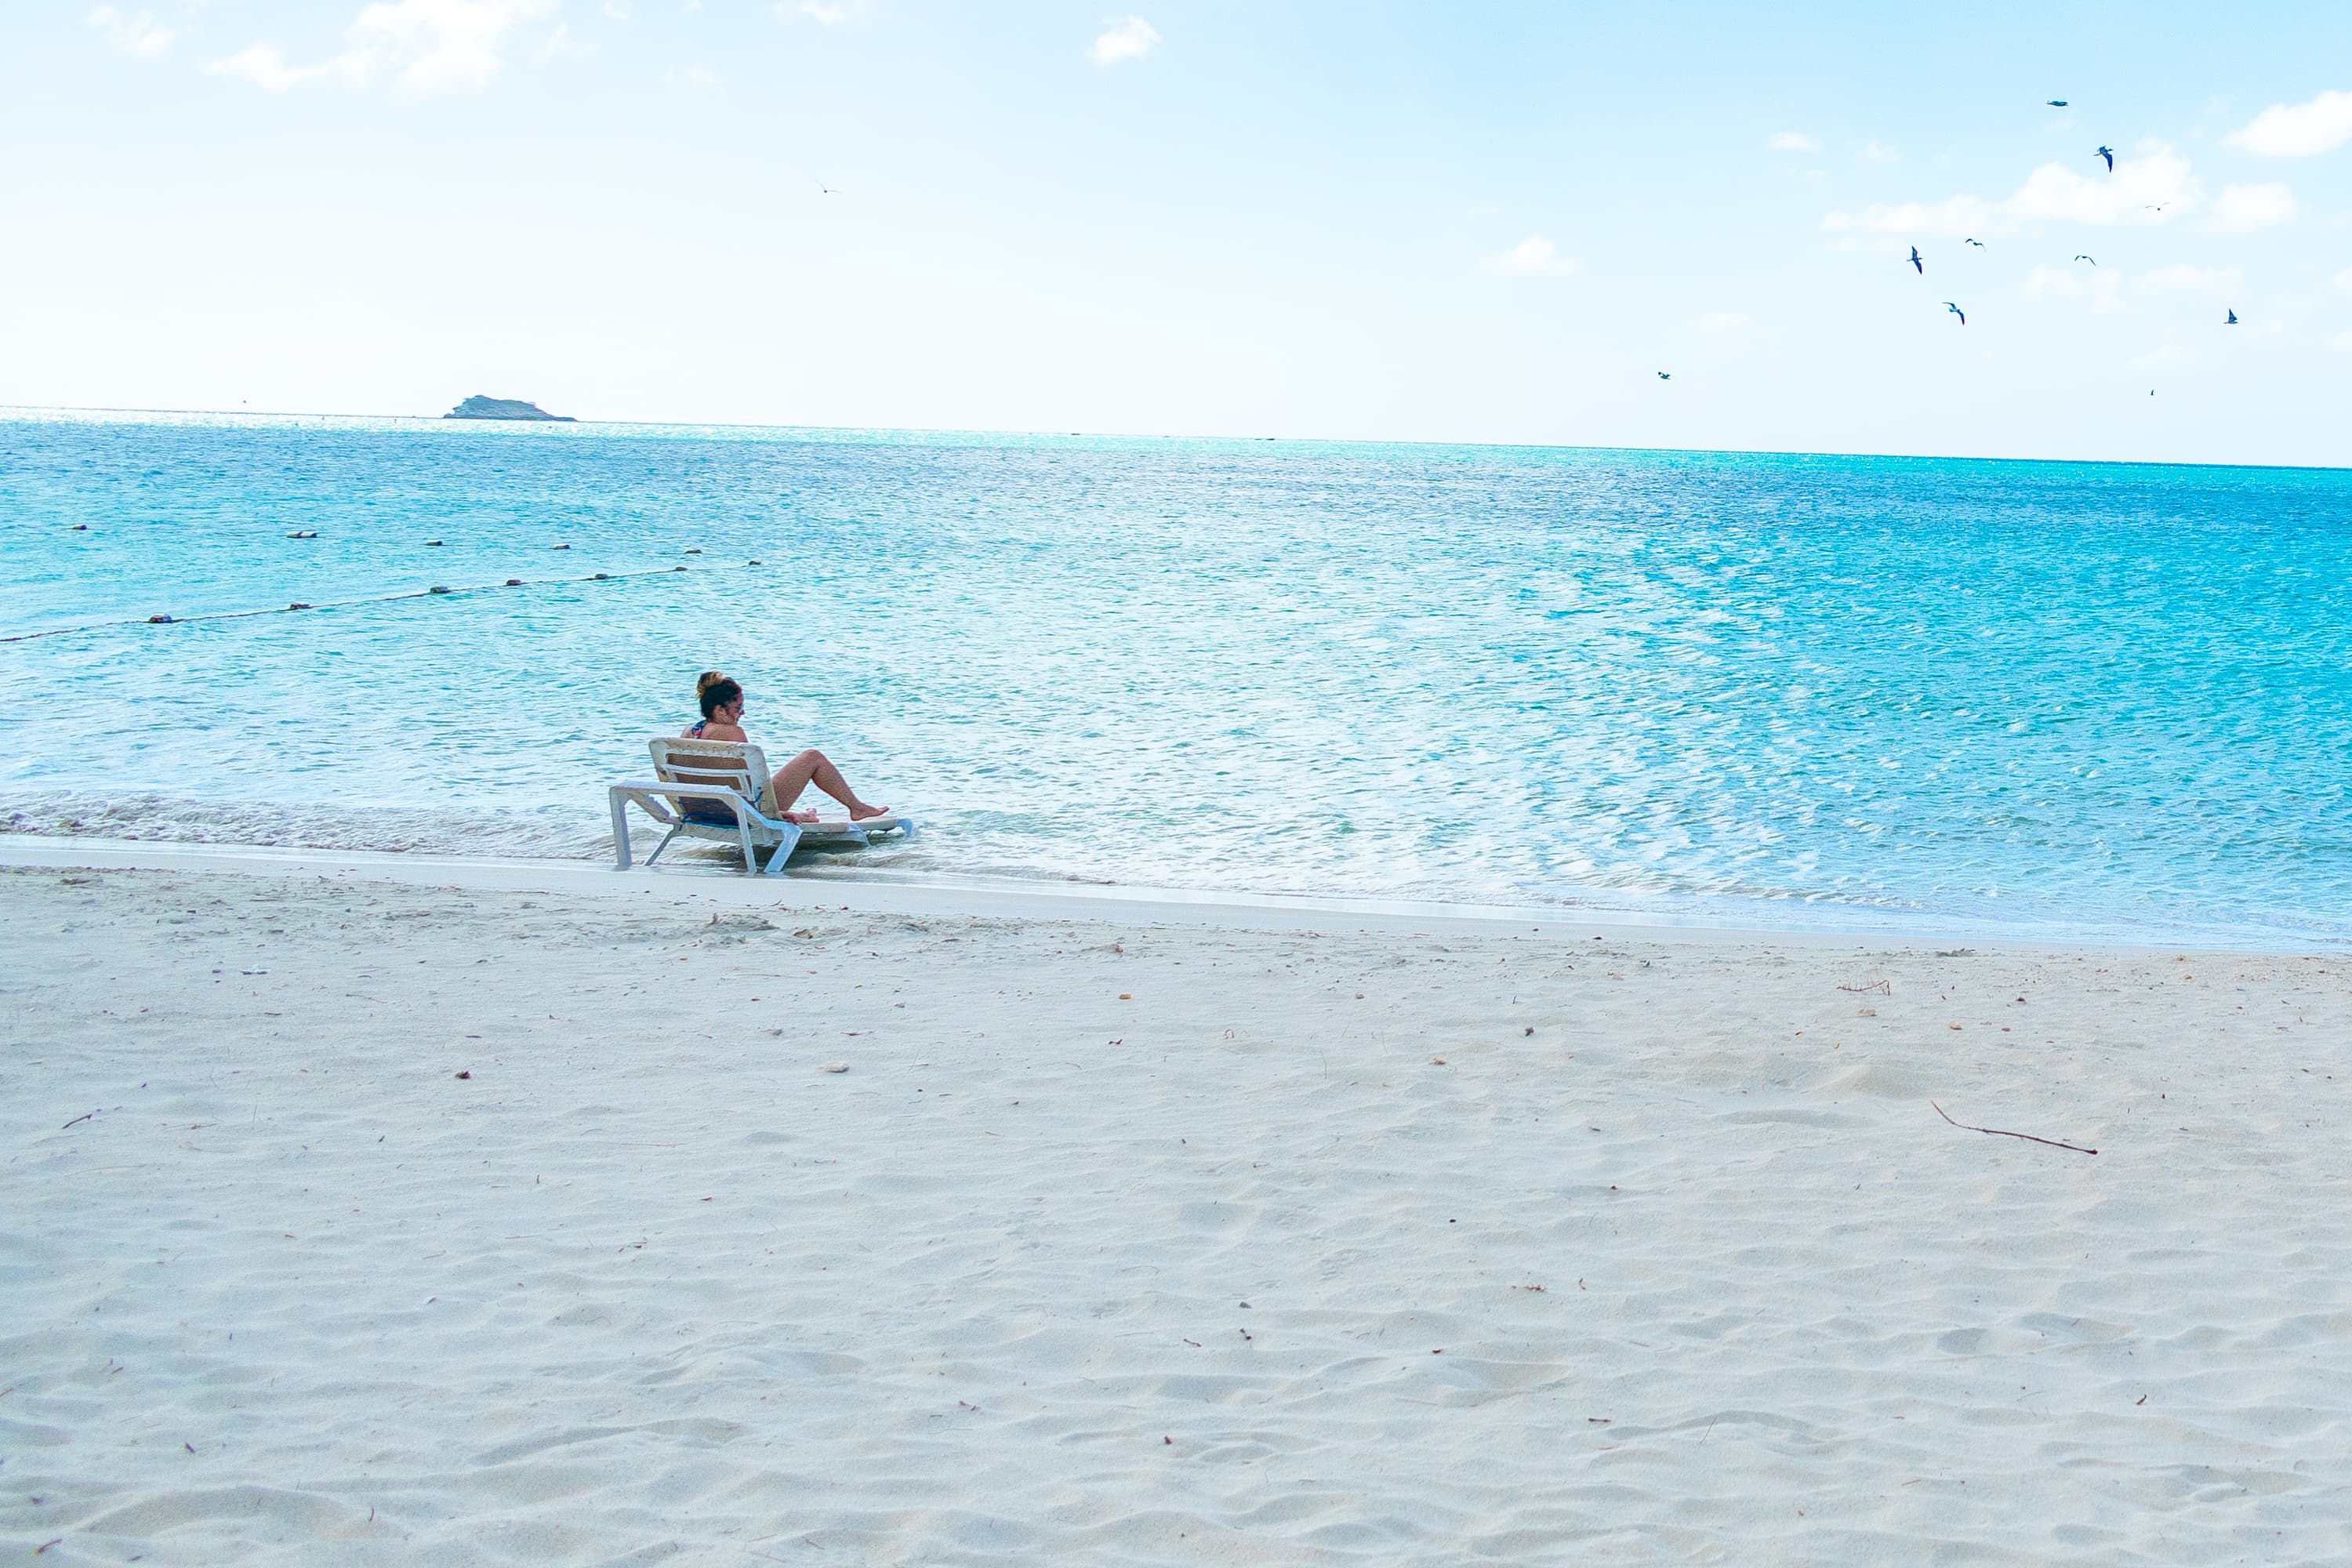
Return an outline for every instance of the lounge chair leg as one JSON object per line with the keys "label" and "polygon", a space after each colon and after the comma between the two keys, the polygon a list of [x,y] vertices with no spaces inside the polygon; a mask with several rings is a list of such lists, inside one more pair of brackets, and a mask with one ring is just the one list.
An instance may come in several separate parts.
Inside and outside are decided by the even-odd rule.
{"label": "lounge chair leg", "polygon": [[760,870],[748,821],[739,814],[737,817],[738,833],[743,858],[743,874],[747,876],[757,876]]}
{"label": "lounge chair leg", "polygon": [[795,826],[791,829],[789,836],[782,837],[775,847],[765,871],[766,875],[781,875],[801,836],[801,830]]}
{"label": "lounge chair leg", "polygon": [[616,865],[616,869],[626,870],[631,867],[631,848],[625,808],[626,801],[622,790],[616,788],[608,792]]}
{"label": "lounge chair leg", "polygon": [[683,828],[679,826],[674,826],[664,837],[659,845],[648,855],[645,863],[648,869],[651,869],[661,855]]}

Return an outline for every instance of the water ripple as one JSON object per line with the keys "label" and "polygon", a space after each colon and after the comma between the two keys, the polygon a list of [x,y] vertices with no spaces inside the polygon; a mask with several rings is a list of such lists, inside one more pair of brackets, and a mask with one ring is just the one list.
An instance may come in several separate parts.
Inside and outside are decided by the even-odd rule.
{"label": "water ripple", "polygon": [[[15,828],[588,856],[601,852],[604,782],[638,768],[644,738],[685,721],[693,672],[715,664],[744,679],[772,752],[814,742],[932,829],[897,868],[1253,890],[1758,912],[1840,906],[2061,930],[2219,931],[2287,941],[2351,937],[2352,479],[2336,472],[1536,449],[896,436],[876,433],[28,416],[0,424],[0,633],[58,632],[0,650],[0,807]],[[297,601],[341,608],[188,623]],[[516,577],[499,593],[384,597]]]}

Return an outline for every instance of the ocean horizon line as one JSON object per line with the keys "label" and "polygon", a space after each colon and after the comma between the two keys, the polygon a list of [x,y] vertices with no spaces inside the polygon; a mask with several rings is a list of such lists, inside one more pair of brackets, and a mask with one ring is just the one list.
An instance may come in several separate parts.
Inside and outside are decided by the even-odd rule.
{"label": "ocean horizon line", "polygon": [[2352,472],[2352,463],[2266,463],[2084,457],[2029,457],[1953,452],[1887,451],[1816,448],[1675,447],[1375,437],[1199,435],[1171,433],[904,426],[764,424],[756,421],[613,419],[582,416],[546,420],[458,419],[434,414],[189,408],[0,403],[0,422],[16,416],[50,416],[88,415],[258,421],[332,421],[363,425],[396,422],[428,426],[530,431],[576,437],[592,429],[671,432],[736,431],[835,437],[919,437],[929,442],[980,439],[1001,442],[1112,441],[1190,443],[1216,447],[1273,446],[1298,448],[1428,448],[1508,453],[1576,453],[1686,458],[1807,458],[1930,463],[1974,463],[2061,468],[2103,467],[2125,468],[2332,474]]}

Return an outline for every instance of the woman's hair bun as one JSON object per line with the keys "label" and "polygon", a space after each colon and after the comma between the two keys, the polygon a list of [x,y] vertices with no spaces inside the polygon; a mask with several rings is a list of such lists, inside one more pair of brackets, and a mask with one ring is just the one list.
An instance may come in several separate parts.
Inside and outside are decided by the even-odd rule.
{"label": "woman's hair bun", "polygon": [[712,671],[706,675],[698,685],[698,702],[704,718],[708,720],[714,718],[719,709],[740,701],[744,696],[739,682]]}
{"label": "woman's hair bun", "polygon": [[698,699],[711,687],[729,679],[724,674],[716,670],[706,670],[698,676],[696,686],[696,690]]}

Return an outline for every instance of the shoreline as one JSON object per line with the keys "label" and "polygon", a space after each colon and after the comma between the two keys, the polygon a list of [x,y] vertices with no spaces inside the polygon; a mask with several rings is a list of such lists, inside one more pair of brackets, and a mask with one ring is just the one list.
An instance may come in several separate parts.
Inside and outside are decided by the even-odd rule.
{"label": "shoreline", "polygon": [[1693,945],[1757,944],[1913,952],[1961,942],[1987,951],[2138,952],[2179,949],[2215,954],[2330,957],[2352,950],[2352,941],[2234,944],[2217,935],[2168,931],[2094,936],[2006,929],[1963,921],[1886,921],[1855,910],[1849,923],[1748,924],[1684,914],[1566,906],[1517,906],[1318,895],[1267,894],[1097,883],[1045,884],[976,877],[909,877],[844,867],[806,868],[780,876],[751,877],[690,862],[649,872],[641,863],[624,873],[603,862],[0,833],[0,868],[124,870],[340,879],[494,892],[541,892],[595,899],[639,897],[727,909],[839,910],[918,917],[1152,923],[1240,931],[1349,931],[1395,935],[1507,935],[1541,941],[1636,941]]}

